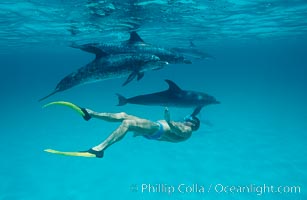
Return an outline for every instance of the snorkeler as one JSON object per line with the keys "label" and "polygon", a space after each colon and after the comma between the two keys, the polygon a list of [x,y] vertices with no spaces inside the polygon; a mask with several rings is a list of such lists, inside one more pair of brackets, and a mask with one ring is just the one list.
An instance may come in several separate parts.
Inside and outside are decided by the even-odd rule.
{"label": "snorkeler", "polygon": [[104,151],[113,144],[121,140],[125,136],[127,132],[132,131],[134,132],[134,137],[138,136],[142,136],[148,139],[152,140],[172,142],[181,142],[186,140],[191,137],[193,131],[199,130],[200,124],[200,120],[196,117],[194,113],[184,118],[183,122],[175,122],[170,120],[170,114],[168,108],[165,108],[164,116],[164,120],[159,120],[155,122],[145,119],[140,118],[135,116],[129,115],[123,112],[119,113],[99,113],[86,108],[82,108],[75,105],[69,102],[59,101],[47,104],[43,107],[46,107],[52,105],[62,105],[70,107],[76,111],[87,121],[93,118],[101,119],[110,122],[121,122],[121,125],[115,130],[101,143],[93,147],[86,151],[72,152],[65,152],[49,149],[43,150],[47,152],[69,156],[92,157],[102,158],[104,155]]}

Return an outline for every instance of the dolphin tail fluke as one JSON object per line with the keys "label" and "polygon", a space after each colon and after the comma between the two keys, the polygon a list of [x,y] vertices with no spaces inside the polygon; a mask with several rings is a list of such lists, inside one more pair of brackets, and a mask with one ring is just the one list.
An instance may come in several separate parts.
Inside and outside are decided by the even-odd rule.
{"label": "dolphin tail fluke", "polygon": [[117,106],[122,106],[128,103],[128,99],[121,95],[117,93],[116,95],[118,96],[118,100],[119,102]]}
{"label": "dolphin tail fluke", "polygon": [[55,94],[56,93],[60,91],[58,90],[56,90],[54,91],[48,95],[38,100],[39,102],[44,100]]}

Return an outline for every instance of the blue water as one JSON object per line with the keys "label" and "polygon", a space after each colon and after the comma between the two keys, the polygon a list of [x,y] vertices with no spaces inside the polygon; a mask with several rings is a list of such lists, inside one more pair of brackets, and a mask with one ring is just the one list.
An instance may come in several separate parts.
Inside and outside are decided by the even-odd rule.
{"label": "blue water", "polygon": [[[170,199],[174,200],[199,199],[307,199],[306,189],[307,185],[307,122],[307,59],[306,55],[307,43],[306,2],[302,0],[290,1],[249,1],[243,0],[203,1],[100,1],[33,1],[0,1],[0,80],[1,102],[0,153],[1,157],[0,174],[0,200],[25,200],[44,199],[48,200],[123,199]],[[44,103],[57,100],[69,101],[98,111],[109,112],[124,112],[153,120],[162,119],[164,108],[133,105],[118,107],[116,93],[131,96],[167,89],[164,79],[171,79],[184,89],[202,91],[214,96],[220,101],[221,105],[210,105],[202,110],[200,117],[203,122],[200,129],[187,141],[180,143],[172,143],[152,141],[139,137],[133,138],[129,132],[124,139],[107,150],[103,159],[94,159],[60,156],[44,153],[43,149],[50,148],[72,151],[85,150],[99,143],[119,125],[94,119],[86,122],[77,114],[66,108],[57,106],[41,109]],[[177,64],[168,66],[163,70],[148,72],[140,82],[135,81],[121,88],[124,79],[114,79],[76,87],[53,96],[43,102],[36,101],[51,92],[62,77],[91,61],[94,56],[68,46],[73,42],[81,44],[91,42],[124,41],[131,30],[136,30],[146,42],[167,47],[187,47],[192,40],[198,49],[213,55],[215,59],[193,61],[191,65]],[[278,193],[254,191],[250,192],[221,192],[221,186],[264,186],[299,187],[301,191]],[[204,186],[205,192],[194,191],[182,193],[178,190],[179,184]],[[172,119],[179,120],[193,110],[178,108],[170,108]],[[175,188],[175,192],[142,190],[142,184]]]}

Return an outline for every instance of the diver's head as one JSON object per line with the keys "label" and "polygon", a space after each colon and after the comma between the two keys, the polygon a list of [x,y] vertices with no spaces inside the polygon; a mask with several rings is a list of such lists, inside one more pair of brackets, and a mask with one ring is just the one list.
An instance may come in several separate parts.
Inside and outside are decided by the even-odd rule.
{"label": "diver's head", "polygon": [[192,130],[195,131],[199,129],[200,125],[200,120],[196,117],[192,115],[189,115],[185,117],[184,120],[185,124],[191,127]]}

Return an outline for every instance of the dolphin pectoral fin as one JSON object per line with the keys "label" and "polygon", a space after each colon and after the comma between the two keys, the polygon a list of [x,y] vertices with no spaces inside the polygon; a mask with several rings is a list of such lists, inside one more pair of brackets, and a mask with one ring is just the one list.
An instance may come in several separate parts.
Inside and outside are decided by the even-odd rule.
{"label": "dolphin pectoral fin", "polygon": [[132,72],[128,77],[126,81],[121,85],[124,86],[131,82],[138,74],[138,72]]}
{"label": "dolphin pectoral fin", "polygon": [[137,75],[137,81],[141,80],[144,76],[144,72],[139,72]]}
{"label": "dolphin pectoral fin", "polygon": [[60,91],[58,90],[56,90],[54,91],[48,95],[38,100],[39,102],[44,100],[58,92]]}

